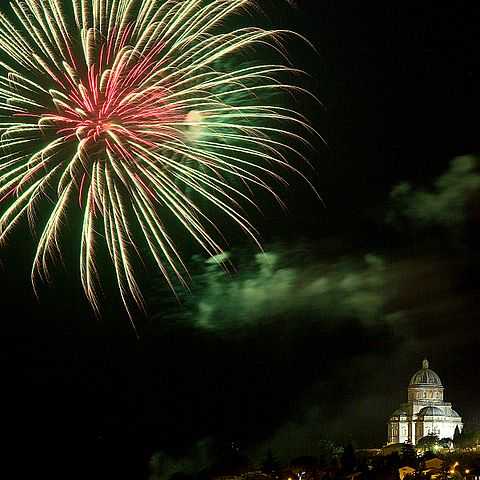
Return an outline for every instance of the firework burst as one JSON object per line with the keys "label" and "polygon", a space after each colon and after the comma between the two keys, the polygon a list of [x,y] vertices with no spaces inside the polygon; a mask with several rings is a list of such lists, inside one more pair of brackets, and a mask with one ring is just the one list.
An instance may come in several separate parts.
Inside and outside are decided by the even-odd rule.
{"label": "firework burst", "polygon": [[[242,199],[255,205],[252,185],[265,189],[281,202],[270,184],[283,180],[278,171],[285,168],[298,172],[286,158],[300,155],[295,142],[308,143],[301,132],[314,132],[302,115],[274,101],[276,92],[302,93],[303,89],[284,79],[302,73],[285,64],[285,53],[279,38],[287,32],[248,27],[226,32],[225,19],[237,12],[243,13],[255,2],[244,0],[15,0],[11,4],[15,19],[0,13],[0,48],[3,52],[0,79],[0,200],[4,208],[0,220],[0,242],[24,216],[33,224],[35,208],[51,208],[39,236],[32,271],[32,280],[48,279],[51,259],[61,254],[60,235],[62,223],[74,204],[83,217],[80,244],[80,275],[89,302],[98,309],[98,278],[95,255],[100,239],[106,243],[124,304],[128,311],[131,298],[140,307],[143,299],[134,275],[133,258],[146,248],[169,283],[172,272],[185,284],[188,274],[163,220],[166,214],[174,218],[211,256],[223,251],[212,233],[216,229],[205,205],[216,207],[256,240],[258,234],[239,206]],[[250,47],[269,48],[284,60],[278,64],[237,62],[233,59],[256,52]]]}

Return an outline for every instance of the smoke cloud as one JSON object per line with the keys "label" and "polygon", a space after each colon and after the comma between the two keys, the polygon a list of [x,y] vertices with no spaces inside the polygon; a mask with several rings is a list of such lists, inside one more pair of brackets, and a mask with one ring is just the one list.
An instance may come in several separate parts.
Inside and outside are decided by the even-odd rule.
{"label": "smoke cloud", "polygon": [[417,189],[408,183],[401,183],[392,190],[390,197],[393,207],[387,218],[387,222],[399,227],[407,221],[415,228],[422,229],[427,227],[438,226],[456,230],[464,225],[466,218],[468,199],[480,189],[480,174],[477,169],[479,164],[474,156],[462,156],[454,159],[451,163],[449,170],[435,181],[432,189],[428,190]]}
{"label": "smoke cloud", "polygon": [[195,327],[213,332],[246,329],[261,324],[265,325],[290,315],[298,316],[305,312],[317,316],[318,320],[332,322],[339,318],[355,318],[365,322],[379,316],[386,299],[386,293],[382,287],[385,281],[385,264],[380,256],[369,254],[357,259],[347,258],[332,262],[317,262],[313,265],[299,265],[295,257],[297,252],[278,248],[267,252],[257,254],[249,260],[243,259],[243,268],[235,273],[227,273],[216,259],[206,260],[200,267],[200,272],[194,275],[192,282],[197,288],[188,298],[182,314],[190,318]]}

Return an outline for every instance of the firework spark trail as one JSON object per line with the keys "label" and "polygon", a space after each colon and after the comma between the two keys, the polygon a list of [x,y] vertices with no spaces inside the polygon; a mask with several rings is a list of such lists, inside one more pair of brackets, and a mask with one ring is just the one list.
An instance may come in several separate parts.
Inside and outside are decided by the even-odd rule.
{"label": "firework spark trail", "polygon": [[[295,144],[310,144],[299,131],[316,134],[301,114],[267,100],[276,92],[307,93],[302,87],[284,81],[302,72],[282,64],[235,64],[231,59],[251,51],[251,47],[269,48],[286,60],[280,37],[290,32],[245,28],[225,32],[225,20],[235,12],[243,12],[255,3],[251,0],[71,0],[71,4],[57,0],[13,0],[14,22],[0,12],[0,46],[5,61],[0,62],[0,201],[5,205],[0,220],[0,242],[6,237],[24,215],[33,223],[35,206],[43,199],[55,199],[37,245],[31,280],[49,279],[48,264],[61,253],[59,234],[69,206],[76,203],[84,216],[80,243],[80,273],[85,294],[95,309],[99,309],[98,278],[95,260],[96,244],[104,237],[125,307],[131,315],[130,298],[140,307],[143,299],[134,275],[133,256],[140,253],[139,242],[145,242],[161,272],[171,284],[169,269],[185,284],[188,273],[162,219],[162,211],[171,213],[193,238],[212,256],[222,252],[222,247],[209,232],[216,227],[206,212],[186,191],[194,191],[199,198],[222,211],[257,241],[257,232],[239,206],[242,199],[256,206],[250,185],[265,189],[281,202],[268,180],[284,182],[277,170],[285,168],[303,175],[288,161],[287,156],[303,157]],[[144,240],[136,238],[135,227],[139,227]],[[73,9],[73,23],[68,11]]]}

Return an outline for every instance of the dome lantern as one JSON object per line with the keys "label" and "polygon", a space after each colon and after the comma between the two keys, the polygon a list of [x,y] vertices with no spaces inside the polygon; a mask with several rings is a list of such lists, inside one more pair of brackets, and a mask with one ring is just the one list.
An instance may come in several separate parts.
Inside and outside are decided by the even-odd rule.
{"label": "dome lantern", "polygon": [[442,387],[442,383],[438,374],[429,368],[429,363],[427,359],[424,359],[422,363],[422,368],[415,373],[411,378],[409,386],[441,387]]}

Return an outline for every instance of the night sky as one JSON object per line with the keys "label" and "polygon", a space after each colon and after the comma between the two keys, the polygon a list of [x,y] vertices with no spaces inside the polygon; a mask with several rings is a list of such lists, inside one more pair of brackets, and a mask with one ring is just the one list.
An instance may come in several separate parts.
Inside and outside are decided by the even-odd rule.
{"label": "night sky", "polygon": [[[453,158],[479,152],[478,117],[480,94],[478,14],[466,7],[425,2],[420,6],[305,0],[290,1],[262,2],[272,25],[293,29],[314,42],[318,55],[296,44],[291,49],[294,62],[312,74],[311,85],[325,108],[309,107],[315,126],[329,144],[319,144],[310,157],[316,168],[312,178],[325,206],[297,179],[284,194],[289,209],[285,212],[272,204],[256,219],[266,249],[278,262],[276,268],[289,277],[284,292],[276,296],[283,277],[261,271],[253,245],[230,237],[236,273],[225,279],[232,288],[218,299],[208,287],[212,268],[198,260],[193,268],[194,292],[178,305],[155,275],[145,281],[149,294],[148,317],[138,317],[139,339],[135,335],[110,285],[106,286],[102,319],[95,317],[84,299],[74,261],[59,266],[53,283],[40,289],[40,299],[34,298],[29,279],[33,243],[28,230],[17,231],[0,252],[2,323],[1,361],[3,365],[4,434],[18,457],[17,468],[50,468],[74,475],[90,471],[90,478],[137,478],[153,451],[164,451],[166,472],[201,469],[233,440],[254,460],[262,457],[269,446],[284,460],[303,454],[314,454],[319,439],[332,439],[341,444],[353,440],[358,447],[382,446],[386,438],[386,417],[405,399],[408,381],[426,356],[446,387],[446,398],[469,424],[480,423],[477,382],[480,195],[469,195],[462,220],[425,226],[420,223],[396,226],[387,220],[395,206],[390,193],[399,182],[409,182],[413,189],[427,189],[449,169]],[[199,303],[213,307],[206,320],[199,317]],[[322,299],[321,280],[335,286]],[[279,301],[276,306],[259,297],[263,291]],[[306,301],[302,295],[306,290],[320,293]],[[346,295],[342,289],[348,279],[354,283]],[[246,285],[253,285],[252,293],[245,294]],[[454,206],[447,200],[443,212]]]}

